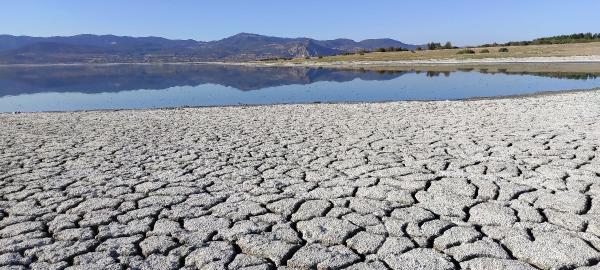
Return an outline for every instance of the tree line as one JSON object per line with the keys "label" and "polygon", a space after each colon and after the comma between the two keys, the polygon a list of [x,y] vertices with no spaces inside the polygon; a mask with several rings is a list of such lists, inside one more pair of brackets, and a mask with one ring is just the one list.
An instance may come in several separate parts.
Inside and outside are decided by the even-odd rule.
{"label": "tree line", "polygon": [[440,43],[433,42],[427,43],[427,49],[430,50],[448,49],[452,49],[459,48],[454,46],[453,46],[451,42],[448,41],[443,45]]}
{"label": "tree line", "polygon": [[562,35],[546,37],[539,38],[529,41],[512,41],[505,43],[498,44],[500,43],[484,44],[479,47],[509,46],[520,46],[535,45],[558,44],[579,43],[583,43],[600,41],[600,33],[575,33],[577,34],[566,35]]}

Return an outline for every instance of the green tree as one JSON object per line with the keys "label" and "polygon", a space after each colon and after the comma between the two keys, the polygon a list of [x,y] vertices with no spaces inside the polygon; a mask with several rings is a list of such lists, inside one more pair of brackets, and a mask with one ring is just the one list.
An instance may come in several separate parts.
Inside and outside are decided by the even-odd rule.
{"label": "green tree", "polygon": [[428,51],[429,50],[436,50],[442,48],[442,47],[441,43],[439,43],[431,42],[427,44]]}

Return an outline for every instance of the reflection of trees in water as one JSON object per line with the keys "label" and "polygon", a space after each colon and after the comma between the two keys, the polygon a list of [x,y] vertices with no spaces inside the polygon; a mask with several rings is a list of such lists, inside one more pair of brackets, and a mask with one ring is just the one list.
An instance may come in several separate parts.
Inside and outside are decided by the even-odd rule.
{"label": "reflection of trees in water", "polygon": [[435,77],[439,76],[440,72],[436,71],[427,71],[426,74],[427,77]]}
{"label": "reflection of trees in water", "polygon": [[427,71],[426,74],[427,77],[437,77],[441,75],[442,73],[445,77],[449,77],[452,72],[450,71]]}
{"label": "reflection of trees in water", "polygon": [[[406,73],[406,71],[396,70],[377,70],[376,72],[380,74],[391,74]],[[366,72],[368,71],[363,69],[364,72]]]}
{"label": "reflection of trees in water", "polygon": [[600,73],[575,72],[542,72],[520,71],[510,71],[506,69],[498,69],[495,71],[489,71],[489,69],[483,68],[478,70],[480,73],[489,74],[521,75],[545,77],[564,79],[581,80],[589,80],[596,79],[600,77]]}
{"label": "reflection of trees in water", "polygon": [[561,79],[582,80],[592,80],[600,78],[600,72],[596,73],[588,72],[546,72],[524,71],[510,71],[504,68],[493,70],[486,68],[481,68],[477,69],[473,68],[457,68],[452,71],[424,71],[418,70],[414,73],[419,74],[422,72],[426,72],[426,77],[437,77],[443,74],[447,77],[449,77],[451,73],[458,72],[475,72],[492,75],[496,74],[515,75],[520,75],[533,76],[555,78]]}
{"label": "reflection of trees in water", "polygon": [[510,75],[530,75],[543,77],[558,78],[562,79],[581,80],[592,80],[600,78],[600,74],[596,73],[581,73],[571,72],[573,73],[565,72],[561,72],[559,73],[553,72],[500,72],[499,73]]}

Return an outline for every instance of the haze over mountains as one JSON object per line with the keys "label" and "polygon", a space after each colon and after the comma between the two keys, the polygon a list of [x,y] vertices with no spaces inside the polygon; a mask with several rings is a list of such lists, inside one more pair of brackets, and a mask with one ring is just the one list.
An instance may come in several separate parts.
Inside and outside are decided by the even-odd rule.
{"label": "haze over mountains", "polygon": [[258,60],[268,58],[281,58],[315,56],[325,56],[357,51],[393,47],[407,49],[417,49],[417,45],[406,44],[392,39],[371,39],[358,42],[350,39],[318,40],[307,38],[287,38],[273,37],[247,33],[242,33],[220,40],[207,42],[192,40],[173,40],[157,37],[132,37],[108,35],[92,35],[88,34],[65,37],[39,37],[0,35],[0,64],[41,64],[64,63],[121,63],[144,62],[184,62],[207,61],[241,61]]}

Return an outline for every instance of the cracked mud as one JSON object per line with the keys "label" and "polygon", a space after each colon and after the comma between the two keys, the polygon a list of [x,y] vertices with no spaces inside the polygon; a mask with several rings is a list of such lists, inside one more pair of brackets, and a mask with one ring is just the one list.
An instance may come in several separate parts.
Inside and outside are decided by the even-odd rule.
{"label": "cracked mud", "polygon": [[373,104],[330,104],[131,111],[107,111],[64,113],[0,114],[0,267],[8,269],[276,269],[600,269],[600,93],[595,91],[526,98],[451,102],[408,102]]}

